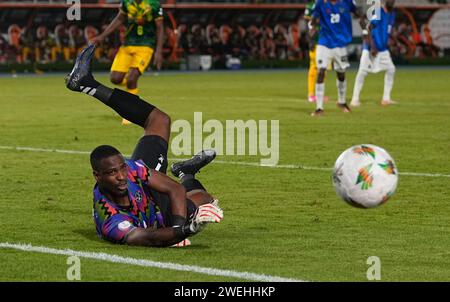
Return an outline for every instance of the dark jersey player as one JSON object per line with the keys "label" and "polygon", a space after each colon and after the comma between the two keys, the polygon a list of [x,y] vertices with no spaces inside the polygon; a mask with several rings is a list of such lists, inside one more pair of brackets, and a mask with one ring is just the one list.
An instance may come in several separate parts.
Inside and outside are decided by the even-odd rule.
{"label": "dark jersey player", "polygon": [[199,170],[214,159],[216,153],[212,150],[202,151],[189,160],[173,164],[171,170],[174,175],[180,178],[181,185],[166,175],[168,143],[170,132],[170,119],[168,115],[134,95],[118,89],[111,89],[102,85],[94,79],[90,71],[90,63],[96,46],[90,45],[81,52],[72,71],[66,79],[66,86],[71,90],[81,92],[94,97],[113,109],[124,118],[144,128],[144,135],[138,142],[131,159],[125,159],[117,149],[108,145],[99,146],[92,151],[90,159],[96,183],[94,187],[94,219],[98,235],[112,242],[132,245],[155,246],[189,245],[188,236],[198,233],[206,224],[221,222],[224,212],[219,208],[218,203],[194,176]]}

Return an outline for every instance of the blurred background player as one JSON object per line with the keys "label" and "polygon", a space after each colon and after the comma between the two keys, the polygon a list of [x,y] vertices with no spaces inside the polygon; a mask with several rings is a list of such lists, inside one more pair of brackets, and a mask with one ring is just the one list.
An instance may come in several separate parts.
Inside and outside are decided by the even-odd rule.
{"label": "blurred background player", "polygon": [[48,30],[46,26],[43,25],[38,27],[36,31],[35,52],[35,61],[41,63],[47,63],[53,60],[52,55],[55,53],[56,43],[53,37],[50,36]]}
{"label": "blurred background player", "polygon": [[56,45],[55,50],[52,54],[52,60],[54,61],[59,60],[62,54],[62,56],[66,62],[70,62],[70,53],[69,36],[67,32],[66,28],[64,24],[59,24],[55,27],[54,31],[55,41]]}
{"label": "blurred background player", "polygon": [[77,54],[81,52],[88,42],[85,38],[83,34],[83,30],[76,25],[74,24],[69,27],[68,31],[69,39],[69,46],[72,59],[73,57],[74,59],[77,55]]}
{"label": "blurred background player", "polygon": [[311,25],[311,36],[314,37],[317,33],[314,28],[319,24],[319,34],[316,56],[317,68],[319,70],[315,89],[316,103],[316,110],[310,115],[315,116],[319,116],[323,114],[323,105],[325,89],[324,79],[329,60],[333,60],[333,67],[337,74],[338,101],[337,106],[344,112],[350,112],[350,108],[346,105],[346,91],[347,85],[345,77],[345,70],[350,66],[348,60],[346,46],[352,41],[352,24],[351,11],[358,17],[362,16],[357,10],[355,4],[352,0],[317,0],[312,14]]}
{"label": "blurred background player", "polygon": [[[308,22],[308,26],[310,30],[308,35],[306,35],[308,38],[309,58],[308,81],[308,101],[312,103],[316,102],[315,89],[315,83],[316,85],[318,71],[316,61],[316,49],[318,38],[319,25],[315,25],[313,31],[312,28],[311,19],[312,13],[314,9],[315,0],[311,0],[306,6],[304,14],[304,19]],[[328,98],[327,96],[324,96],[324,102],[327,102]]]}
{"label": "blurred background player", "polygon": [[360,61],[359,69],[356,77],[353,92],[352,100],[350,106],[360,106],[360,93],[363,87],[365,78],[369,73],[377,73],[381,71],[386,71],[384,81],[384,91],[381,103],[384,106],[397,103],[391,100],[391,92],[394,81],[395,67],[392,61],[388,47],[389,37],[393,27],[395,20],[394,4],[396,0],[386,0],[385,4],[380,11],[379,15],[375,16],[370,22],[369,28],[370,32],[367,30],[363,31],[364,36],[363,49]]}
{"label": "blurred background player", "polygon": [[[118,14],[105,30],[98,36],[91,40],[91,43],[98,44],[102,42],[106,37],[118,29],[123,23],[126,27],[125,42],[119,49],[112,64],[110,78],[113,84],[126,86],[129,93],[138,94],[138,89],[137,85],[139,77],[144,73],[152,58],[156,47],[155,59],[154,62],[158,70],[161,68],[162,60],[163,37],[164,33],[163,22],[163,12],[159,0],[122,0],[120,9]],[[126,119],[122,119],[122,124],[131,124]]]}
{"label": "blurred background player", "polygon": [[117,243],[147,246],[170,246],[175,244],[190,245],[189,241],[184,240],[189,236],[198,233],[207,223],[220,222],[223,217],[223,211],[218,207],[218,203],[195,177],[196,173],[215,158],[215,152],[211,150],[202,151],[191,159],[173,164],[170,171],[180,179],[181,185],[166,175],[168,144],[170,133],[170,119],[167,114],[136,96],[121,90],[108,88],[95,80],[90,71],[90,64],[95,51],[95,45],[90,45],[81,52],[72,71],[66,78],[66,87],[71,90],[84,93],[97,99],[125,118],[144,128],[144,135],[140,138],[130,159],[125,159],[117,149],[106,144],[96,147],[91,154],[90,159],[96,184],[94,188],[94,219],[98,235],[102,238]]}

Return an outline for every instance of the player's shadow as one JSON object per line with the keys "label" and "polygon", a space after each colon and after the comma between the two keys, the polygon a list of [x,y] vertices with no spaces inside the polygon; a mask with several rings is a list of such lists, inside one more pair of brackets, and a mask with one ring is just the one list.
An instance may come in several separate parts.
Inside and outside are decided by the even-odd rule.
{"label": "player's shadow", "polygon": [[297,107],[293,106],[279,106],[278,105],[277,110],[284,111],[293,112],[297,111],[302,108]]}
{"label": "player's shadow", "polygon": [[91,228],[88,228],[84,229],[79,229],[73,230],[73,233],[80,235],[89,240],[94,241],[98,241],[99,239],[96,233],[95,229]]}
{"label": "player's shadow", "polygon": [[[87,239],[91,241],[97,241],[95,242],[101,241],[97,235],[95,229],[89,228],[85,228],[87,229],[79,229],[73,230],[73,233],[80,235]],[[205,250],[210,249],[210,245],[197,244],[193,243],[191,246],[179,248],[180,249],[199,250]],[[178,249],[178,248],[174,248],[174,249]]]}
{"label": "player's shadow", "polygon": [[290,112],[294,112],[303,113],[306,115],[310,115],[310,113],[314,111],[315,107],[312,106],[311,108],[306,108],[290,106],[279,106],[278,105],[277,110],[281,111]]}
{"label": "player's shadow", "polygon": [[182,247],[179,249],[183,249],[186,248],[184,249],[195,250],[206,250],[210,249],[210,246],[208,245],[198,244],[197,245],[194,241],[191,246],[186,247]]}

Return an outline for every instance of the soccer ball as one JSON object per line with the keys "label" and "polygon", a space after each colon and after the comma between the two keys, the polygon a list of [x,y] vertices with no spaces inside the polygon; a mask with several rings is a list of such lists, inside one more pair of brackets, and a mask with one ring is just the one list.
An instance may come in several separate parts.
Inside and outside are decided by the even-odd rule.
{"label": "soccer ball", "polygon": [[350,205],[361,208],[370,208],[378,206],[386,202],[395,192],[398,181],[398,171],[392,157],[383,149],[377,146],[368,144],[354,146],[346,150],[340,155],[336,161],[333,172],[333,184],[336,191],[339,196]]}

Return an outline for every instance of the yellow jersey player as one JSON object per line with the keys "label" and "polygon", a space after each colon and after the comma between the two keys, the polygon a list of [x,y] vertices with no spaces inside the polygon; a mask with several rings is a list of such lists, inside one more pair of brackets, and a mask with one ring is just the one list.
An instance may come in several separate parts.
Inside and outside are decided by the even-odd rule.
{"label": "yellow jersey player", "polygon": [[[316,49],[318,39],[318,35],[310,36],[307,33],[309,45],[309,57],[308,80],[308,101],[312,103],[316,102],[315,90],[315,86],[317,78],[318,72],[316,61]],[[311,0],[306,6],[304,14],[304,18],[308,23],[308,27],[313,27],[310,23],[313,10],[314,10],[315,0]],[[318,32],[319,30],[319,25],[315,25],[315,31]],[[328,101],[328,97],[324,95],[324,102]]]}
{"label": "yellow jersey player", "polygon": [[[110,79],[113,84],[126,86],[128,92],[134,94],[138,94],[137,84],[139,77],[143,74],[150,62],[156,49],[155,58],[154,63],[159,70],[162,63],[162,49],[164,33],[163,20],[163,12],[159,0],[122,0],[117,16],[100,35],[90,41],[94,44],[99,44],[110,34],[118,29],[122,24],[126,26],[125,40],[115,57],[111,70]],[[130,122],[124,119],[121,124],[130,124]]]}

